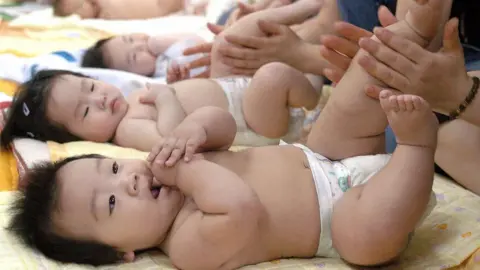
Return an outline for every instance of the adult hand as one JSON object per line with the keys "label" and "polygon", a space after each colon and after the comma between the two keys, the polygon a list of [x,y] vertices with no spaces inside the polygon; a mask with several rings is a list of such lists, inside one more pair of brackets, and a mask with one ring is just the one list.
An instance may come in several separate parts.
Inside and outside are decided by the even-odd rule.
{"label": "adult hand", "polygon": [[[213,42],[207,42],[188,48],[183,51],[183,55],[187,56],[197,54],[204,54],[204,56],[189,63],[189,69],[193,69],[202,67],[206,67],[205,71],[193,77],[196,78],[208,78],[210,74],[211,57],[210,54],[213,46]],[[223,31],[224,27],[209,23],[208,22],[207,27],[212,33],[216,35]]]}
{"label": "adult hand", "polygon": [[260,37],[233,35],[226,35],[225,40],[229,43],[223,43],[218,50],[222,56],[222,62],[227,65],[234,68],[232,73],[247,75],[251,75],[255,73],[257,69],[267,63],[277,61],[286,63],[294,67],[297,65],[295,54],[298,47],[302,44],[302,40],[287,26],[268,22],[260,20],[258,23],[259,28],[266,36]]}
{"label": "adult hand", "polygon": [[230,15],[225,24],[225,27],[228,27],[243,17],[247,15],[256,11],[255,6],[253,5],[247,4],[242,2],[238,2],[237,7]]}
{"label": "adult hand", "polygon": [[[320,49],[320,54],[333,66],[329,68],[326,68],[323,72],[326,77],[333,82],[338,83],[348,68],[351,61],[358,51],[360,49],[358,45],[360,38],[364,37],[369,38],[374,34],[361,28],[345,22],[337,22],[334,26],[334,30],[337,35],[325,35],[321,37],[321,41],[322,45]],[[381,6],[378,11],[378,15],[381,25],[385,27],[396,22],[397,20],[387,7]]]}
{"label": "adult hand", "polygon": [[[463,51],[458,32],[458,19],[454,18],[449,21],[445,27],[443,42],[443,47],[440,51],[433,53],[410,41],[395,35],[387,29],[377,28],[374,33],[382,43],[368,39],[361,38],[360,46],[371,55],[359,59],[360,65],[371,75],[393,88],[404,93],[419,95],[428,101],[436,111],[447,114],[451,111],[456,109],[465,98],[472,84],[472,80],[468,76],[465,67]],[[377,97],[382,88],[371,85],[365,89],[368,96]]]}

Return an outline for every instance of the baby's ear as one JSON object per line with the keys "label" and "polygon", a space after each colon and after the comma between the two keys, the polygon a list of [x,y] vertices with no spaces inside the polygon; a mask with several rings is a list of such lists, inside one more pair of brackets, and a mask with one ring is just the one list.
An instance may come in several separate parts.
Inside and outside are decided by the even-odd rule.
{"label": "baby's ear", "polygon": [[135,259],[135,253],[131,251],[129,252],[125,252],[123,256],[123,260],[126,262],[133,262]]}

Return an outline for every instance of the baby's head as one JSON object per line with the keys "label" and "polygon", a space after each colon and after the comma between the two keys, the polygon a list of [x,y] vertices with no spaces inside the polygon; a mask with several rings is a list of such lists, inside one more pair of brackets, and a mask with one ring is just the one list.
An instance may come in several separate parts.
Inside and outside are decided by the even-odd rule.
{"label": "baby's head", "polygon": [[50,140],[62,143],[78,140],[86,140],[98,142],[108,142],[113,138],[118,125],[125,115],[128,109],[128,105],[120,90],[110,85],[74,72],[59,70],[41,70],[31,80],[23,84],[16,94],[7,115],[7,120],[1,135],[2,147],[8,147],[15,137],[30,137],[44,141]]}
{"label": "baby's head", "polygon": [[69,158],[56,163],[48,163],[37,166],[28,173],[26,186],[14,203],[11,208],[13,216],[8,229],[28,246],[38,250],[48,257],[58,261],[94,265],[109,264],[124,260],[130,261],[134,259],[134,252],[156,247],[162,244],[183,204],[184,198],[180,192],[171,189],[167,192],[161,192],[161,185],[153,176],[146,162],[142,160],[115,160],[96,155],[89,155]]}
{"label": "baby's head", "polygon": [[144,34],[131,34],[129,35],[123,35],[98,41],[94,46],[87,50],[83,59],[82,64],[83,67],[99,68],[105,68],[125,71],[145,76],[152,76],[155,72],[157,56],[150,52],[148,45],[149,36]]}

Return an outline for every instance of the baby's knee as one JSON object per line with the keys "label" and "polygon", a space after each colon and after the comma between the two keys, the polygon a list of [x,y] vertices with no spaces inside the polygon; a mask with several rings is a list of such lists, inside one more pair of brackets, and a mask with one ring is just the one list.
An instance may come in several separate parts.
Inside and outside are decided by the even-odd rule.
{"label": "baby's knee", "polygon": [[398,260],[406,249],[410,240],[410,236],[406,236],[401,241],[397,241],[389,239],[384,239],[381,241],[377,241],[373,239],[360,244],[351,245],[355,247],[350,250],[340,253],[343,260],[352,265],[364,267],[382,267],[393,263]]}
{"label": "baby's knee", "polygon": [[286,64],[279,62],[272,62],[267,64],[266,64],[259,68],[254,77],[260,78],[258,77],[264,78],[273,83],[279,83],[283,85],[287,82],[293,82],[296,76],[299,71],[298,71]]}

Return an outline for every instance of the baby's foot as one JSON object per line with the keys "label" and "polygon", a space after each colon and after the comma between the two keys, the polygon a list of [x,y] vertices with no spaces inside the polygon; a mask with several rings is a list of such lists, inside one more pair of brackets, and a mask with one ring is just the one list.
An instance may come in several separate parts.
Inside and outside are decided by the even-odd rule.
{"label": "baby's foot", "polygon": [[[429,44],[441,29],[439,25],[444,23],[442,20],[442,11],[447,1],[443,0],[424,0],[422,1],[418,0],[416,1],[412,1],[411,7],[407,13],[404,20],[398,22],[386,28],[393,32],[400,35],[425,47]],[[424,2],[423,4],[419,4],[418,2]]]}
{"label": "baby's foot", "polygon": [[413,95],[393,95],[391,91],[385,90],[380,93],[380,102],[382,107],[386,114],[389,123],[395,135],[399,145],[405,145],[427,147],[432,149],[436,149],[436,144],[438,128],[438,121],[432,112],[428,103],[421,97]]}

